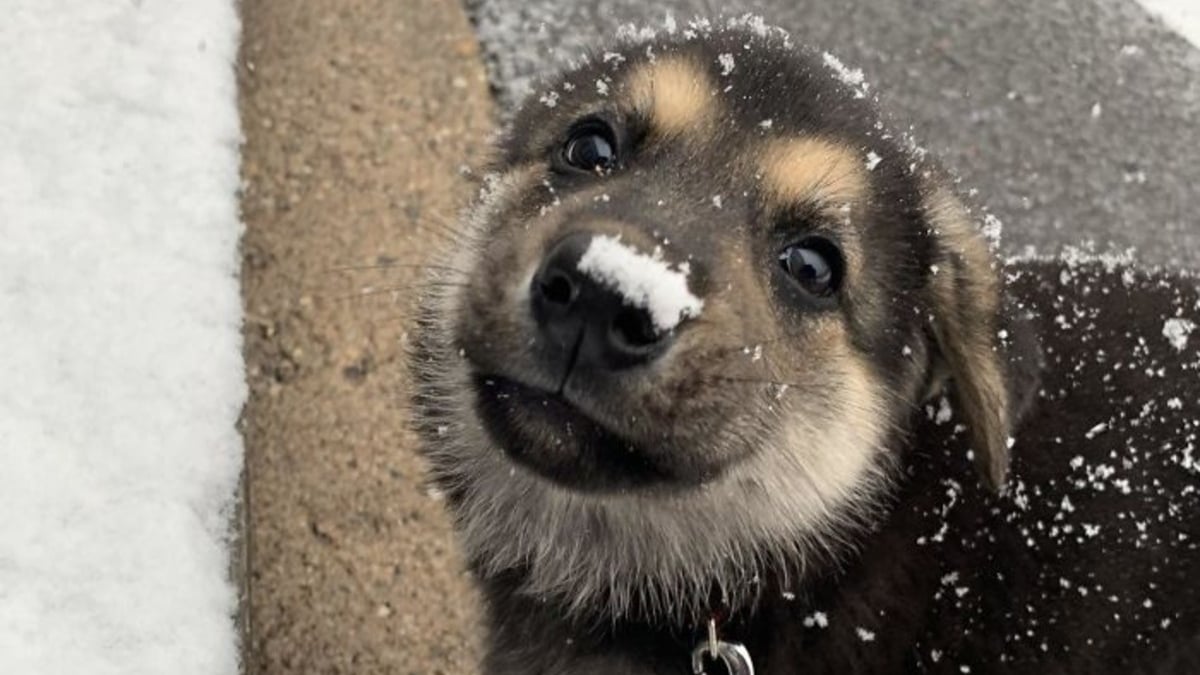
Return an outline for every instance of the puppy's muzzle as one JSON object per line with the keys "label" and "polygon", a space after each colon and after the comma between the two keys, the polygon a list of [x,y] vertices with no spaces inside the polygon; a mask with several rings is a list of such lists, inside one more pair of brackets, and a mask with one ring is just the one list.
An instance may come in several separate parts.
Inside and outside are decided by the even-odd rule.
{"label": "puppy's muzzle", "polygon": [[664,354],[672,342],[672,333],[657,330],[648,311],[631,305],[617,292],[601,284],[580,270],[580,261],[595,236],[592,232],[574,232],[560,239],[552,246],[532,279],[530,293],[531,308],[541,336],[570,357],[566,368],[589,372],[616,371],[650,363]]}

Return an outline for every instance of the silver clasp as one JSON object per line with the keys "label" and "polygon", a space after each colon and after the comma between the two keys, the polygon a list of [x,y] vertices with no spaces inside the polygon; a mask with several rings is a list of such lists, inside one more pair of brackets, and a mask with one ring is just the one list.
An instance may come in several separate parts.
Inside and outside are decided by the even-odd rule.
{"label": "silver clasp", "polygon": [[726,642],[718,639],[715,619],[710,619],[708,623],[708,638],[694,648],[692,654],[692,671],[694,675],[707,675],[704,665],[705,656],[711,660],[718,660],[724,664],[728,675],[754,675],[754,667],[748,651],[742,644]]}

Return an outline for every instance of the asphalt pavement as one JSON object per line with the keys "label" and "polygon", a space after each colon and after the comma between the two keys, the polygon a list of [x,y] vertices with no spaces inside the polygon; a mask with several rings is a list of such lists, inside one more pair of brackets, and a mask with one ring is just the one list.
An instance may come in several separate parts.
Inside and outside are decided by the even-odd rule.
{"label": "asphalt pavement", "polygon": [[799,39],[834,53],[850,66],[862,68],[892,117],[912,124],[915,136],[965,181],[1005,224],[1005,245],[1011,253],[1033,246],[1038,252],[1052,253],[1064,245],[1093,241],[1100,251],[1134,246],[1142,263],[1200,268],[1200,51],[1153,18],[1132,0],[744,0],[734,4],[687,0],[652,3],[636,0],[468,0],[498,100],[510,109],[529,89],[534,78],[611,39],[622,24],[662,27],[668,14],[681,23],[694,16],[755,13]]}

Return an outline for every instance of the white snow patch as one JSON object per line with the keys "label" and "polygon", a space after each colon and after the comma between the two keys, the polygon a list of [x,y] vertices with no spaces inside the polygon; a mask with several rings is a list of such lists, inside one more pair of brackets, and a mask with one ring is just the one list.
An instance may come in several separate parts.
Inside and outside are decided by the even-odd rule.
{"label": "white snow patch", "polygon": [[7,60],[0,77],[0,398],[0,674],[88,673],[95,675],[233,675],[239,670],[235,588],[228,577],[230,516],[242,463],[242,440],[234,427],[245,396],[240,331],[242,311],[238,285],[238,123],[234,64],[239,32],[236,2],[9,1],[0,35]]}
{"label": "white snow patch", "polygon": [[1193,0],[1137,0],[1148,12],[1162,20],[1167,27],[1173,30],[1200,48],[1200,4]]}
{"label": "white snow patch", "polygon": [[1162,333],[1176,350],[1182,351],[1186,348],[1190,334],[1195,330],[1196,324],[1191,320],[1180,318],[1172,318],[1165,321],[1163,326]]}
{"label": "white snow patch", "polygon": [[814,627],[825,628],[828,626],[828,617],[823,611],[815,611],[814,613],[808,616],[803,619],[803,626],[810,628]]}
{"label": "white snow patch", "polygon": [[865,98],[869,89],[864,73],[861,69],[854,69],[850,68],[834,55],[828,52],[823,52],[823,58],[824,64],[833,71],[841,82],[853,90],[856,98]]}
{"label": "white snow patch", "polygon": [[668,34],[673,35],[677,32],[677,23],[675,17],[671,12],[667,12],[664,21],[664,27]]}
{"label": "white snow patch", "polygon": [[856,627],[855,631],[857,635],[862,642],[870,642],[874,641],[876,636],[874,632],[861,627]]}
{"label": "white snow patch", "polygon": [[646,255],[622,243],[618,237],[603,235],[593,238],[578,264],[580,271],[621,294],[630,305],[647,309],[657,330],[666,332],[675,328],[682,319],[698,317],[703,307],[703,302],[688,290],[689,267],[685,262],[673,268],[662,257],[662,250],[657,246],[652,255]]}
{"label": "white snow patch", "polygon": [[951,421],[953,416],[953,411],[949,399],[943,395],[939,400],[936,408],[932,405],[926,406],[927,417],[938,425],[942,425]]}
{"label": "white snow patch", "polygon": [[993,214],[988,213],[983,216],[983,222],[981,228],[981,232],[988,241],[990,247],[994,250],[999,247],[1003,229],[1003,224],[1001,220]]}
{"label": "white snow patch", "polygon": [[729,53],[722,53],[716,58],[721,68],[721,76],[729,76],[735,69],[735,59],[733,55]]}
{"label": "white snow patch", "polygon": [[883,159],[879,155],[872,151],[868,151],[865,166],[868,171],[873,171]]}

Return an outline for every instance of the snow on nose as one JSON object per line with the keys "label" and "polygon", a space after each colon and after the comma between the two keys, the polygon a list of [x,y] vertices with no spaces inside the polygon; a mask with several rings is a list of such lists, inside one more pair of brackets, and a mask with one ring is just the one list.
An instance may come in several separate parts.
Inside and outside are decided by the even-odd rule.
{"label": "snow on nose", "polygon": [[690,291],[688,285],[690,266],[686,261],[673,266],[664,260],[661,247],[655,247],[653,253],[648,255],[622,243],[619,237],[603,235],[594,237],[578,264],[579,271],[619,294],[629,305],[644,309],[649,313],[656,330],[669,333],[685,319],[698,317],[703,309],[703,301]]}

